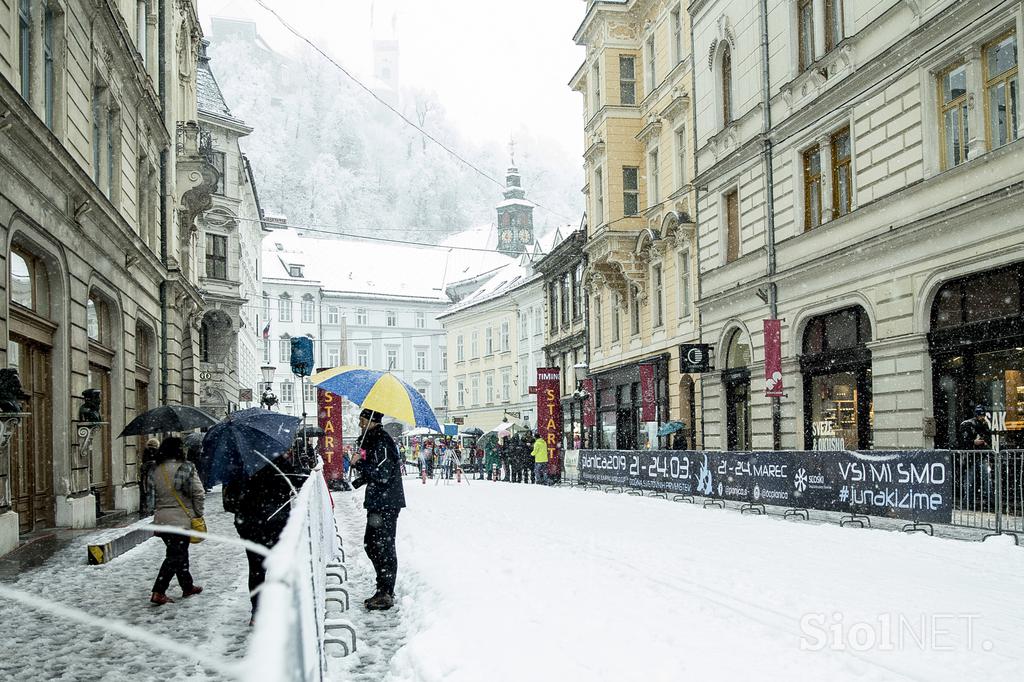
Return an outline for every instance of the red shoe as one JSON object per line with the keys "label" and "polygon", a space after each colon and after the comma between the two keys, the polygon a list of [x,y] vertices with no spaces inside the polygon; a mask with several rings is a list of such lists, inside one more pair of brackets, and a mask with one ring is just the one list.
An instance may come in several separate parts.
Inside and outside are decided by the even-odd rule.
{"label": "red shoe", "polygon": [[194,585],[187,590],[183,590],[182,597],[185,598],[190,596],[197,595],[203,592],[203,587]]}
{"label": "red shoe", "polygon": [[170,597],[163,593],[152,592],[150,599],[151,603],[158,605],[162,605],[170,603],[174,603],[174,600]]}

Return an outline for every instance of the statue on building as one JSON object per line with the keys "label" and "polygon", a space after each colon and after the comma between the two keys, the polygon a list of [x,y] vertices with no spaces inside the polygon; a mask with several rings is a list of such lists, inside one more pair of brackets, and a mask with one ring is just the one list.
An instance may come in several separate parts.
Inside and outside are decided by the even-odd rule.
{"label": "statue on building", "polygon": [[21,402],[28,400],[32,397],[24,391],[20,381],[20,377],[17,370],[13,368],[0,369],[0,412],[5,413],[20,413],[22,409]]}
{"label": "statue on building", "polygon": [[101,400],[102,396],[100,389],[94,388],[90,388],[83,391],[82,397],[84,402],[79,409],[78,417],[81,422],[102,422]]}

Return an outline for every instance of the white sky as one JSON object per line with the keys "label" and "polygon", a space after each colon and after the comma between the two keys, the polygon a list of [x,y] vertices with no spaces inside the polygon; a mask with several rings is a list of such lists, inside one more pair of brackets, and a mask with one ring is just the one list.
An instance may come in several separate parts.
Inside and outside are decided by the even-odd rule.
{"label": "white sky", "polygon": [[[523,125],[536,136],[556,139],[572,162],[582,163],[582,97],[568,88],[567,83],[584,58],[583,49],[573,44],[572,37],[584,15],[585,3],[578,0],[300,0],[265,0],[268,5],[348,68],[362,74],[372,74],[372,37],[391,38],[391,16],[397,15],[397,34],[400,41],[400,76],[402,85],[436,91],[450,118],[473,140],[507,142],[511,133]],[[252,0],[196,0],[205,30],[209,31],[209,18],[215,16],[255,20],[262,36],[276,49],[287,50],[292,40],[275,19]],[[371,32],[371,5],[376,25]]]}

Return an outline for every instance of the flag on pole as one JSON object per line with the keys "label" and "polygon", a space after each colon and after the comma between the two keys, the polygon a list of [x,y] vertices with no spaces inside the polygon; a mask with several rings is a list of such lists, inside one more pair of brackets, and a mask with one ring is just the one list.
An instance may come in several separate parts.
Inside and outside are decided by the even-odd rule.
{"label": "flag on pole", "polygon": [[262,338],[265,340],[269,339],[270,331],[270,322],[268,319],[268,321],[262,332]]}

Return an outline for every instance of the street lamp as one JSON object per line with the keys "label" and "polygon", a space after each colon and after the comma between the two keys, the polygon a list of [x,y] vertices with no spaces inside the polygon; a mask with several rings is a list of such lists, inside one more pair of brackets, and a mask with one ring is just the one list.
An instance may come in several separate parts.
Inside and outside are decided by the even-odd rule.
{"label": "street lamp", "polygon": [[589,368],[586,363],[580,362],[573,366],[576,389],[573,393],[573,399],[579,402],[580,425],[581,441],[581,448],[585,448],[587,440],[586,438],[585,421],[583,416],[586,402],[591,396],[584,388],[584,382],[588,375]]}
{"label": "street lamp", "polygon": [[278,401],[272,390],[272,384],[274,377],[276,367],[272,365],[263,365],[261,369],[264,387],[260,400],[260,405],[270,410]]}

